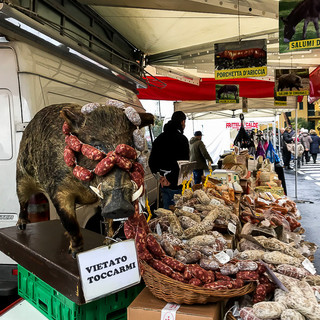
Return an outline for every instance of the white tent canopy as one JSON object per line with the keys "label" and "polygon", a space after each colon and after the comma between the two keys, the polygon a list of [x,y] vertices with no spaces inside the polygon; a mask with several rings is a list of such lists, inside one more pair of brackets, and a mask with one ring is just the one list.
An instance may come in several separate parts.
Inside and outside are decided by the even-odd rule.
{"label": "white tent canopy", "polygon": [[[200,120],[209,119],[238,118],[239,118],[240,113],[243,113],[242,108],[242,103],[232,103],[227,104],[219,103],[215,103],[215,101],[184,101],[180,102],[175,102],[174,107],[175,111],[182,111],[187,114],[189,118]],[[247,104],[248,108],[248,112],[244,113],[245,117],[270,117],[281,113],[286,111],[296,109],[296,97],[290,96],[292,97],[287,97],[287,106],[282,107],[278,106],[274,106],[274,98],[249,98]]]}
{"label": "white tent canopy", "polygon": [[[272,77],[275,68],[317,67],[319,63],[318,57],[319,49],[299,51],[285,54],[279,54],[278,44],[279,38],[278,26],[279,12],[279,0],[247,0],[243,1],[233,0],[173,0],[150,0],[146,1],[140,0],[77,0],[83,4],[87,4],[135,46],[148,56],[148,65],[157,66],[163,66],[180,69],[201,77],[213,77],[214,71],[214,44],[218,43],[254,39],[267,39],[268,69],[268,78]],[[160,71],[155,75],[162,75]]]}

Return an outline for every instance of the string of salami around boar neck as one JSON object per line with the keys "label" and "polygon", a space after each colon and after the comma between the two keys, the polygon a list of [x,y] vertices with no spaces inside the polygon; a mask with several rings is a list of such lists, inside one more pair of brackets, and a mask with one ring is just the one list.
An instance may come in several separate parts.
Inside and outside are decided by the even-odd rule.
{"label": "string of salami around boar neck", "polygon": [[[64,122],[62,130],[65,135],[65,139],[66,145],[64,151],[64,160],[67,166],[73,167],[73,173],[76,178],[82,181],[88,181],[92,180],[95,174],[99,176],[105,176],[115,165],[128,172],[132,180],[137,184],[138,188],[144,183],[144,171],[143,167],[140,163],[136,162],[137,156],[136,150],[130,146],[125,144],[119,144],[114,151],[107,152],[107,154],[100,150],[90,145],[82,143],[79,139],[70,132],[70,128],[66,122]],[[91,170],[78,165],[76,155],[79,152],[91,160],[99,161],[96,166],[95,169]]]}

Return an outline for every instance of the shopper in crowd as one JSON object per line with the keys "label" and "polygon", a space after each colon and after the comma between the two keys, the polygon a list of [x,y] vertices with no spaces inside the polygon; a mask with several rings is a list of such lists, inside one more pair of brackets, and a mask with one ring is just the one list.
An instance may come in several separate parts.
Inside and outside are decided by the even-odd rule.
{"label": "shopper in crowd", "polygon": [[153,143],[151,153],[149,159],[149,166],[153,174],[160,173],[160,179],[159,181],[163,204],[164,208],[169,209],[169,205],[174,205],[173,199],[175,194],[179,194],[182,190],[182,186],[178,185],[179,167],[177,161],[182,160],[189,160],[189,146],[188,139],[183,134],[185,126],[186,116],[182,111],[177,111],[173,113],[170,121],[164,126],[164,131],[157,137]]}
{"label": "shopper in crowd", "polygon": [[312,157],[313,161],[313,163],[316,163],[317,157],[318,152],[319,154],[320,138],[316,133],[316,131],[312,129],[311,131],[310,129],[310,136],[312,140],[312,142],[310,144],[310,153]]}
{"label": "shopper in crowd", "polygon": [[208,161],[209,167],[211,167],[212,159],[207,151],[207,150],[202,140],[202,133],[201,131],[197,131],[193,134],[195,135],[190,140],[190,161],[196,161],[196,166],[194,170],[193,171],[194,182],[195,184],[199,184],[201,183],[201,179],[204,173],[204,170],[208,170],[208,166],[206,160]]}
{"label": "shopper in crowd", "polygon": [[290,151],[293,156],[297,156],[297,167],[300,168],[301,168],[301,165],[303,157],[304,152],[304,148],[301,142],[300,141],[299,136],[297,139],[297,154],[295,152],[295,137],[294,135],[292,146]]}
{"label": "shopper in crowd", "polygon": [[312,141],[312,140],[309,134],[307,128],[306,130],[305,128],[300,137],[301,142],[304,147],[304,155],[305,161],[307,164],[310,160],[310,154],[309,156],[310,149],[310,145]]}
{"label": "shopper in crowd", "polygon": [[288,149],[286,145],[293,142],[293,139],[290,134],[292,130],[291,127],[286,127],[283,133],[282,138],[283,142],[282,147],[282,153],[283,157],[284,167],[286,170],[292,170],[291,166],[290,168],[291,153]]}

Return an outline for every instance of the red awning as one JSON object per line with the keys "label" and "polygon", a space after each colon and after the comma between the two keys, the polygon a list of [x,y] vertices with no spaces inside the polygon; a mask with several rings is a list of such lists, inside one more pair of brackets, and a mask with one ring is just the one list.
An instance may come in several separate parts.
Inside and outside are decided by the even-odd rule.
{"label": "red awning", "polygon": [[178,101],[193,100],[216,100],[215,87],[216,84],[239,84],[239,89],[240,97],[255,98],[261,98],[274,97],[274,82],[254,79],[240,79],[220,80],[216,80],[213,78],[203,78],[201,81],[199,86],[191,84],[167,77],[158,77],[158,79],[165,83],[167,87],[161,88],[150,86],[146,89],[139,89],[139,93],[138,95],[139,99],[158,100]]}
{"label": "red awning", "polygon": [[310,91],[309,102],[311,103],[319,99],[320,99],[320,66],[319,66],[309,75],[310,87]]}

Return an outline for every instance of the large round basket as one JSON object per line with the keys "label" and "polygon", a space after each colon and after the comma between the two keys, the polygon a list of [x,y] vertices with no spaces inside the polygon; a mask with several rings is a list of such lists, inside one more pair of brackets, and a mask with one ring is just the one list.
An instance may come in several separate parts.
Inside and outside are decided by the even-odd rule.
{"label": "large round basket", "polygon": [[183,304],[204,304],[210,302],[215,302],[225,300],[234,297],[242,296],[253,291],[255,288],[255,283],[252,282],[238,289],[220,290],[216,290],[199,287],[177,281],[160,273],[143,261],[141,261],[142,276],[146,285],[156,297],[170,303]]}
{"label": "large round basket", "polygon": [[225,318],[223,319],[228,320],[236,320],[236,319],[233,315],[231,311],[228,311],[226,314]]}

